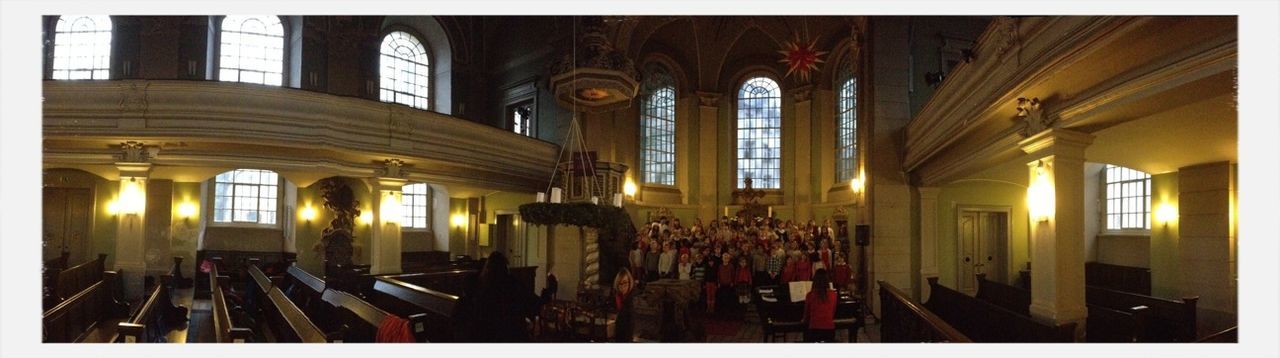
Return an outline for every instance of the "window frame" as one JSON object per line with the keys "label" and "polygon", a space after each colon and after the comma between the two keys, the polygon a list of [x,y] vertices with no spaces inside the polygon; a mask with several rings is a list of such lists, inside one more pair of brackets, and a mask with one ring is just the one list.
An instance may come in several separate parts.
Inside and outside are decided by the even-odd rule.
{"label": "window frame", "polygon": [[[428,183],[410,183],[401,187],[401,199],[403,216],[402,219],[401,230],[408,232],[430,232],[432,229],[432,209],[434,201],[434,191]],[[413,206],[408,204],[410,196],[422,196],[424,201],[425,205],[421,206],[425,211],[423,217],[426,223],[426,227],[418,227],[412,226],[413,214]],[[420,194],[414,193],[410,193],[405,189],[416,185],[420,185],[424,188],[424,192]]]}
{"label": "window frame", "polygon": [[[1103,169],[1098,173],[1099,193],[1099,223],[1100,233],[1106,235],[1150,235],[1152,222],[1153,208],[1151,200],[1151,174],[1134,169],[1112,164],[1104,164]],[[1113,185],[1120,185],[1138,183],[1139,188],[1144,191],[1145,205],[1142,211],[1127,211],[1123,209],[1124,194],[1113,198],[1108,195],[1108,186]],[[1146,176],[1145,178],[1127,179],[1111,182],[1107,180],[1108,171],[1112,168],[1131,170]],[[1112,214],[1109,205],[1109,200],[1118,200],[1122,208],[1117,215],[1122,215],[1120,228],[1113,228],[1109,227]],[[1132,215],[1136,214],[1144,220],[1145,228],[1129,227],[1124,227],[1123,220],[1123,215]],[[1126,198],[1133,198],[1139,196],[1129,196]]]}
{"label": "window frame", "polygon": [[740,163],[742,159],[738,153],[742,149],[739,123],[741,119],[742,108],[741,103],[743,90],[749,82],[757,78],[763,78],[772,82],[777,93],[777,97],[767,97],[777,99],[777,136],[778,144],[777,169],[777,188],[766,188],[759,185],[759,178],[752,178],[755,183],[752,188],[763,191],[782,191],[786,183],[783,177],[783,168],[782,161],[784,156],[785,136],[783,129],[785,98],[785,94],[780,81],[774,75],[757,71],[741,76],[734,91],[733,102],[733,115],[731,120],[733,133],[734,179],[734,190],[744,189],[743,182],[744,177],[739,177],[741,170]]}
{"label": "window frame", "polygon": [[[834,109],[835,129],[835,150],[834,154],[835,160],[835,182],[837,186],[843,186],[851,180],[858,177],[859,173],[861,156],[860,149],[859,133],[861,117],[859,113],[859,77],[851,62],[847,60],[842,62],[840,73],[837,77],[835,85]],[[844,118],[841,117],[847,113],[852,116],[851,122],[850,144],[847,146],[842,143],[841,137],[844,133]],[[846,83],[852,80],[851,108],[843,109],[843,91]],[[840,165],[843,158],[841,153],[846,147],[852,147],[851,168],[844,168]]]}
{"label": "window frame", "polygon": [[[669,69],[661,67],[653,67],[649,72],[645,90],[641,99],[639,108],[639,129],[638,133],[640,181],[641,185],[673,188],[677,186],[679,173],[678,112],[678,105],[679,91],[675,79],[670,73]],[[649,119],[669,123],[670,129],[669,133],[671,138],[667,144],[669,151],[663,151],[661,145],[651,146],[646,146],[649,133],[645,130],[654,128],[646,124]],[[649,180],[652,173],[649,169],[650,163],[668,163],[664,161],[656,161],[648,157],[650,152],[669,155],[671,169],[669,173],[660,173],[664,176],[669,176],[670,183]],[[668,105],[661,107],[652,106],[653,100],[658,93],[663,91],[670,91],[670,100]],[[650,113],[654,109],[666,109],[670,116],[666,118]]]}
{"label": "window frame", "polygon": [[[116,77],[113,72],[114,48],[116,37],[115,30],[117,21],[110,15],[94,15],[82,14],[80,15],[58,15],[52,16],[51,31],[46,34],[48,40],[47,75],[49,80],[64,81],[85,81],[110,80]],[[106,32],[109,38],[107,45],[106,56],[106,68],[100,68],[92,67],[88,69],[90,73],[90,78],[84,79],[74,79],[70,78],[62,79],[55,78],[55,73],[59,71],[57,67],[58,55],[58,37],[59,31],[58,26],[67,16],[86,17],[103,16],[110,22],[109,28]],[[94,78],[93,73],[102,70],[106,72],[105,78]],[[68,75],[77,69],[68,68],[61,71],[68,71]]]}
{"label": "window frame", "polygon": [[207,78],[212,81],[278,87],[289,87],[291,80],[289,68],[292,59],[289,41],[292,35],[290,22],[286,16],[276,15],[249,15],[253,16],[274,16],[279,19],[282,30],[281,34],[281,81],[281,85],[262,84],[250,82],[222,80],[221,76],[222,64],[222,38],[223,32],[222,28],[227,15],[213,16],[211,19],[209,48],[208,53],[210,54]]}
{"label": "window frame", "polygon": [[[215,227],[227,227],[273,229],[283,229],[285,217],[284,212],[285,205],[284,200],[284,177],[277,172],[268,169],[246,168],[237,168],[219,173],[208,180],[208,188],[205,193],[208,200],[206,215],[208,226]],[[231,204],[232,221],[217,221],[217,194],[218,176],[241,170],[256,170],[274,173],[276,177],[275,187],[276,191],[275,199],[276,203],[274,212],[275,218],[274,223],[267,223],[240,221],[234,221],[234,199]],[[267,184],[239,184],[243,185],[259,185],[259,194],[255,197],[261,200],[261,187]],[[234,190],[230,197],[235,198]],[[259,214],[263,211],[259,209]]]}
{"label": "window frame", "polygon": [[[383,103],[403,105],[417,110],[434,111],[436,107],[436,95],[434,67],[437,63],[432,51],[431,45],[422,34],[410,27],[402,25],[391,25],[383,29],[378,38],[376,49],[376,66],[375,75],[377,79],[375,87],[372,94],[373,98]],[[384,55],[382,51],[382,45],[390,35],[397,32],[406,33],[421,45],[426,62],[424,66],[426,67],[425,81],[426,85],[426,92],[425,99],[426,107],[418,107],[411,105],[406,105],[400,102],[383,100],[381,94],[383,89],[382,82],[383,77],[382,72],[383,68],[382,61]]]}

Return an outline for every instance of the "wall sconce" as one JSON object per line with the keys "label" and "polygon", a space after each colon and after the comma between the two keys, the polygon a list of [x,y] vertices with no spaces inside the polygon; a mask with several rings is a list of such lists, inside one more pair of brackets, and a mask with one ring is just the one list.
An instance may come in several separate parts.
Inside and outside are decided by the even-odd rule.
{"label": "wall sconce", "polygon": [[1168,203],[1163,203],[1155,208],[1155,216],[1157,221],[1167,226],[1172,221],[1177,220],[1178,216],[1177,208]]}
{"label": "wall sconce", "polygon": [[119,214],[119,204],[117,200],[110,200],[106,205],[105,209],[108,214],[112,216],[115,216]]}
{"label": "wall sconce", "polygon": [[307,222],[311,222],[316,217],[316,210],[312,206],[308,205],[302,208],[299,212],[300,218]]}
{"label": "wall sconce", "polygon": [[197,212],[197,208],[195,204],[188,202],[184,202],[179,204],[177,208],[177,212],[179,217],[185,220],[189,219],[196,216]]}
{"label": "wall sconce", "polygon": [[143,183],[136,178],[131,177],[126,180],[122,180],[122,185],[120,194],[116,202],[116,208],[118,213],[126,215],[138,215],[144,212],[146,204],[146,200],[143,187]]}
{"label": "wall sconce", "polygon": [[623,193],[628,197],[634,198],[637,192],[637,187],[632,179],[628,178],[625,182],[623,186]]}
{"label": "wall sconce", "polygon": [[850,180],[850,188],[852,192],[856,195],[862,193],[865,188],[865,184],[862,177],[856,177],[851,179]]}
{"label": "wall sconce", "polygon": [[379,213],[381,217],[383,225],[395,224],[398,225],[401,223],[403,207],[400,199],[400,195],[394,192],[388,191],[383,194]]}
{"label": "wall sconce", "polygon": [[367,225],[371,225],[373,221],[373,217],[372,212],[371,210],[363,210],[362,214],[360,215],[359,219],[363,224]]}
{"label": "wall sconce", "polygon": [[1049,169],[1047,164],[1042,161],[1038,161],[1037,165],[1033,170],[1034,174],[1028,187],[1027,197],[1028,203],[1028,210],[1032,219],[1037,222],[1048,221],[1054,214],[1055,203],[1056,197],[1054,191],[1054,185],[1049,176]]}
{"label": "wall sconce", "polygon": [[451,218],[451,223],[456,227],[461,228],[467,224],[467,217],[462,214],[454,214]]}

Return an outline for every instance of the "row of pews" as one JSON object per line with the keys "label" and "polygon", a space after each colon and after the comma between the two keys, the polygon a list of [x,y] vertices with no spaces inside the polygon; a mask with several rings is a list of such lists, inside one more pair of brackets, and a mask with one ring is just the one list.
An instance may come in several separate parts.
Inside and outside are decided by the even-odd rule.
{"label": "row of pews", "polygon": [[175,296],[174,291],[180,287],[182,279],[181,270],[182,257],[174,257],[175,264],[168,274],[161,275],[158,282],[145,298],[141,307],[127,319],[117,324],[115,337],[109,341],[116,343],[165,343],[169,332],[185,325],[188,320],[189,308],[174,304]]}
{"label": "row of pews", "polygon": [[68,343],[85,341],[94,330],[105,328],[102,323],[128,315],[129,309],[128,304],[117,300],[116,292],[119,287],[119,273],[104,270],[106,255],[99,255],[96,259],[54,272],[47,280],[45,303],[48,307],[42,314],[43,325],[42,340],[47,343]]}

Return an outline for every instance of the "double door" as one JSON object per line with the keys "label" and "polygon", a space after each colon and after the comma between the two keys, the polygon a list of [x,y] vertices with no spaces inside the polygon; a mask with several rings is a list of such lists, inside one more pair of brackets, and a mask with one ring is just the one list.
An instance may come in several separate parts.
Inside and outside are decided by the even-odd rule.
{"label": "double door", "polygon": [[91,191],[87,188],[59,188],[49,187],[43,189],[43,259],[46,260],[57,257],[64,251],[69,253],[67,265],[74,265],[88,260],[90,227],[93,206]]}
{"label": "double door", "polygon": [[985,274],[987,279],[998,282],[1007,283],[1009,242],[1009,211],[990,209],[960,208],[957,218],[958,238],[958,291],[972,295],[976,293],[977,287],[976,274]]}

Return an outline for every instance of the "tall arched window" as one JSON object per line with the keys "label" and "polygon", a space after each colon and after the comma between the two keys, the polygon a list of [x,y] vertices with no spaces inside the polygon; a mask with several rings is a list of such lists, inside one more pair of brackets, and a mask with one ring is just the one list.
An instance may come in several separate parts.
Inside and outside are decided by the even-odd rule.
{"label": "tall arched window", "polygon": [[215,177],[213,221],[217,223],[229,223],[276,224],[277,219],[280,182],[278,174],[269,170],[247,169],[237,169],[222,173]]}
{"label": "tall arched window", "polygon": [[58,80],[97,79],[109,79],[110,59],[112,39],[112,23],[108,15],[65,15],[59,17],[55,28],[53,69],[52,78]]}
{"label": "tall arched window", "polygon": [[737,117],[737,188],[745,188],[745,178],[753,179],[753,187],[764,189],[780,189],[781,129],[781,93],[778,85],[774,80],[764,77],[753,77],[744,82],[738,94]]}
{"label": "tall arched window", "polygon": [[674,83],[670,75],[662,68],[656,67],[648,73],[641,111],[641,142],[643,181],[647,183],[667,185],[675,185],[676,157],[675,101],[676,95]]}
{"label": "tall arched window", "polygon": [[857,176],[857,78],[850,63],[846,59],[840,68],[836,91],[838,96],[836,109],[837,117],[836,146],[836,166],[837,182],[845,182]]}
{"label": "tall arched window", "polygon": [[227,16],[222,22],[220,36],[221,41],[218,78],[222,81],[252,83],[279,86],[282,84],[284,65],[284,28],[278,16]]}
{"label": "tall arched window", "polygon": [[380,61],[380,99],[385,102],[399,103],[422,109],[430,109],[429,94],[429,69],[428,56],[424,46],[415,36],[403,31],[395,31],[386,35],[382,41]]}

